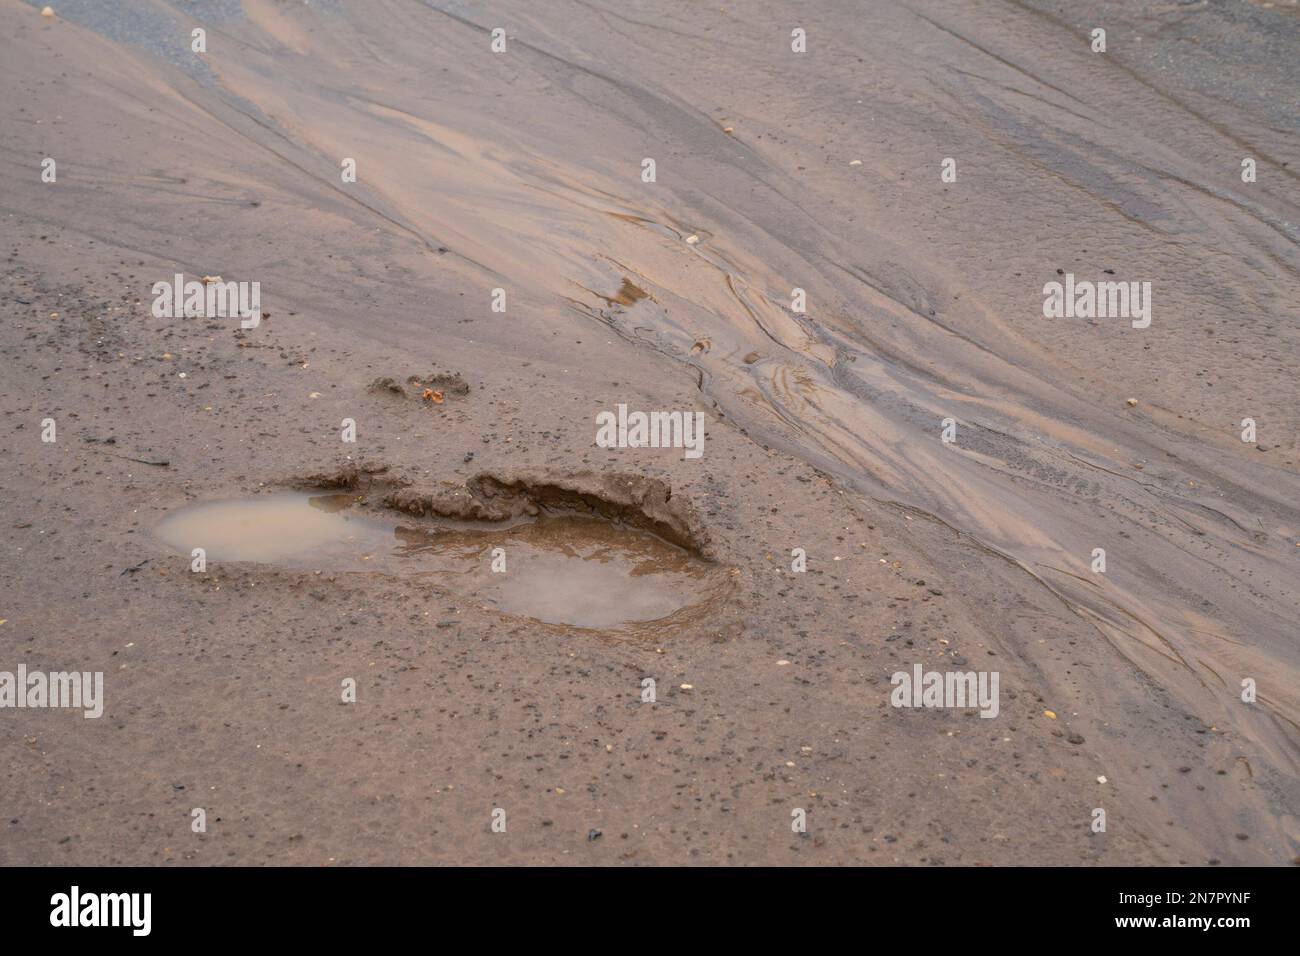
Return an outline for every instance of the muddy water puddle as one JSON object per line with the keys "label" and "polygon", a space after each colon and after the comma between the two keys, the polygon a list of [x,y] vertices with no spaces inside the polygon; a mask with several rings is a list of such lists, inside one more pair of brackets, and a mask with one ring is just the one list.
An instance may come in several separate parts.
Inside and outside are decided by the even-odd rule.
{"label": "muddy water puddle", "polygon": [[350,495],[275,494],[257,498],[203,503],[184,507],[168,515],[159,526],[156,533],[167,544],[188,554],[195,548],[203,548],[209,561],[247,561],[261,563],[335,568],[389,543],[393,536],[380,525],[344,514],[354,502]]}
{"label": "muddy water puddle", "polygon": [[385,520],[391,513],[361,508],[355,495],[290,493],[189,505],[167,515],[155,532],[165,544],[187,555],[202,547],[209,562],[243,561],[314,570],[376,572],[395,575],[428,575],[442,586],[502,613],[581,628],[608,628],[663,619],[704,602],[716,588],[717,570],[649,532],[618,526],[602,519],[574,516],[545,516],[513,527],[416,525],[404,519]]}

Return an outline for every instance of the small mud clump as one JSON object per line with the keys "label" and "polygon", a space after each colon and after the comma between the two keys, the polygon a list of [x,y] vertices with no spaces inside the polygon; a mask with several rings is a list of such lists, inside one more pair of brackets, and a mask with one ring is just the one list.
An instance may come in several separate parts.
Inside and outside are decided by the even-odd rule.
{"label": "small mud clump", "polygon": [[461,396],[468,395],[471,388],[459,373],[440,373],[424,377],[410,376],[406,382],[418,390],[431,389],[440,391],[447,394]]}
{"label": "small mud clump", "polygon": [[391,377],[383,377],[375,379],[369,386],[367,390],[373,393],[395,395],[393,396],[404,397],[405,393],[403,387]]}
{"label": "small mud clump", "polygon": [[426,376],[411,375],[407,378],[405,385],[388,376],[376,378],[367,388],[368,392],[386,397],[426,399],[431,392],[438,394],[440,398],[446,396],[454,396],[461,397],[469,394],[470,386],[459,373],[437,373]]}

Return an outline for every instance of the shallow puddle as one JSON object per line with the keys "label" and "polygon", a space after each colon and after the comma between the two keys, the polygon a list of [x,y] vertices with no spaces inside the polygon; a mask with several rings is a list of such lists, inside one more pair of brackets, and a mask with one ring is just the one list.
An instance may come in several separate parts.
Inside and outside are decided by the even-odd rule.
{"label": "shallow puddle", "polygon": [[[471,559],[478,598],[485,604],[507,613],[554,623],[595,628],[662,619],[699,599],[711,576],[711,568],[648,532],[619,528],[596,518],[550,517],[507,530],[433,533],[396,529],[407,541],[407,554],[414,556],[459,557]],[[490,570],[494,558],[506,561],[504,573]]]}
{"label": "shallow puddle", "polygon": [[283,493],[261,497],[189,505],[167,516],[156,530],[160,540],[184,554],[203,547],[209,561],[245,561],[310,569],[432,575],[439,584],[504,613],[583,628],[603,628],[662,619],[707,598],[716,573],[713,568],[652,534],[587,517],[545,517],[509,528],[419,525],[384,519],[389,513],[363,510],[354,495]]}
{"label": "shallow puddle", "polygon": [[346,562],[369,550],[381,548],[391,543],[392,533],[381,525],[343,514],[354,502],[353,496],[288,493],[245,499],[211,502],[187,506],[165,517],[156,532],[166,544],[188,554],[195,548],[204,548],[208,561],[232,561],[337,567],[340,560]]}

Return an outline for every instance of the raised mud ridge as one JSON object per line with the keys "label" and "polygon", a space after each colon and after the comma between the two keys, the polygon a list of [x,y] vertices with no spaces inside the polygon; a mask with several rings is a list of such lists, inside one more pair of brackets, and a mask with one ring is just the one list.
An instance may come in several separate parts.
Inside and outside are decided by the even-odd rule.
{"label": "raised mud ridge", "polygon": [[679,497],[674,499],[669,482],[647,476],[624,473],[569,472],[521,470],[498,473],[480,473],[460,484],[444,482],[432,487],[394,472],[389,466],[349,463],[334,470],[305,475],[286,483],[327,489],[343,489],[377,496],[383,506],[415,516],[495,522],[546,514],[596,517],[652,533],[702,559],[716,561],[712,540],[693,505]]}

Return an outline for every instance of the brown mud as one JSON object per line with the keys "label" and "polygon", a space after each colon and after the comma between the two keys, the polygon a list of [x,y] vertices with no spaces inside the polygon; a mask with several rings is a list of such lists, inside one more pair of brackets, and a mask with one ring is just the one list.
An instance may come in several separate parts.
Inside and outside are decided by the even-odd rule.
{"label": "brown mud", "polygon": [[[244,562],[333,571],[425,576],[438,589],[490,609],[551,624],[606,630],[653,622],[662,630],[676,625],[669,619],[689,609],[694,620],[725,600],[727,575],[645,529],[661,527],[699,553],[694,537],[652,517],[633,503],[626,489],[656,483],[617,477],[587,483],[565,480],[528,484],[477,476],[469,484],[475,492],[427,495],[405,489],[376,496],[373,480],[366,481],[367,495],[290,492],[188,505],[168,515],[157,525],[156,537],[182,555],[200,551],[202,561]],[[388,509],[419,516],[465,519],[449,526],[447,522],[397,523]],[[354,471],[325,478],[320,482],[331,487],[355,487],[360,476]],[[523,513],[531,518],[497,531],[472,526],[482,521],[505,522]],[[596,487],[617,488],[619,504],[597,491]],[[385,508],[366,507],[371,496],[380,498]]]}
{"label": "brown mud", "polygon": [[[23,170],[3,206],[3,506],[15,551],[0,562],[4,661],[106,670],[108,712],[96,726],[28,712],[0,751],[15,785],[4,795],[0,862],[365,862],[1290,863],[1300,852],[1300,545],[1297,106],[1295,10],[1098,2],[754,3],[732,9],[653,3],[294,5],[248,0],[209,25],[209,54],[188,55],[189,8],[157,2],[134,28],[110,29],[83,3],[50,20],[18,0],[2,0],[5,159]],[[708,568],[708,598],[672,627],[619,638],[509,613],[511,595],[434,589],[420,576],[217,561],[199,575],[153,535],[181,507],[295,487],[344,491],[425,531],[518,536],[554,520],[655,539]],[[890,708],[889,674],[914,664],[1001,672],[1001,716]],[[150,285],[179,271],[262,283],[264,322],[153,318]],[[619,404],[708,414],[706,454],[594,447],[594,416]],[[1153,322],[1043,318],[1042,287],[1062,274],[1152,282]],[[207,836],[188,833],[198,790],[223,816]],[[493,805],[512,814],[510,842],[487,831]],[[789,832],[790,808],[810,808],[807,838]],[[358,705],[339,704],[340,679],[362,685]],[[790,54],[790,27],[808,30],[809,53]],[[1111,49],[1093,55],[1086,37],[1102,23]],[[39,181],[43,156],[59,158],[58,184]],[[508,53],[489,51],[494,25],[507,26]],[[641,704],[643,678],[658,680],[659,703]],[[57,444],[39,442],[45,417],[59,421]],[[791,572],[791,549],[807,549],[808,573]],[[357,160],[357,183],[339,181],[342,158]],[[1242,157],[1258,161],[1258,182],[1241,182]],[[1106,834],[1088,830],[1095,807],[1108,810]],[[942,158],[956,158],[957,182],[940,182]],[[339,443],[343,420],[357,421],[357,444]],[[642,158],[656,158],[657,182],[640,181]],[[1238,438],[1246,417],[1259,423],[1255,445]]]}

